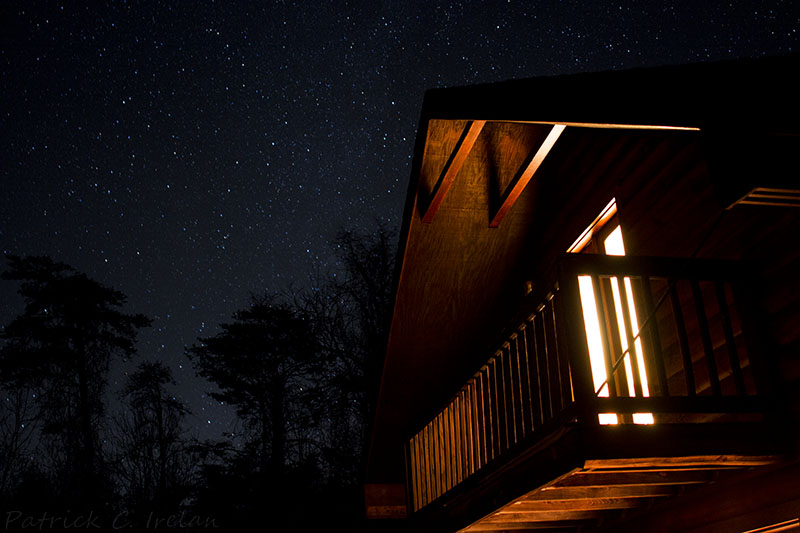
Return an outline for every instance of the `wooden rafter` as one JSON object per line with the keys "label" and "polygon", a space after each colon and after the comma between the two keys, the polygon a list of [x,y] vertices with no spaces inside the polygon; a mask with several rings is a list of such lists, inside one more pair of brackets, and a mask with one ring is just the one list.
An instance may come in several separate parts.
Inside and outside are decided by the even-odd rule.
{"label": "wooden rafter", "polygon": [[486,122],[485,120],[477,120],[468,122],[453,151],[447,161],[433,190],[431,199],[422,216],[422,222],[427,223],[431,223],[443,200],[475,143],[482,129]]}
{"label": "wooden rafter", "polygon": [[800,190],[780,188],[773,188],[757,187],[732,205],[743,204],[790,207],[800,207]]}
{"label": "wooden rafter", "polygon": [[489,225],[491,227],[498,227],[502,220],[510,210],[544,160],[547,155],[554,145],[566,126],[562,124],[555,124],[541,145],[526,161],[522,166],[506,189],[501,198],[499,207],[493,216]]}
{"label": "wooden rafter", "polygon": [[591,499],[557,500],[545,500],[517,501],[512,505],[500,510],[497,514],[514,513],[536,513],[544,511],[588,511],[622,509],[635,508],[644,506],[650,501],[649,498],[628,498],[621,497],[617,498],[609,498],[590,500]]}
{"label": "wooden rafter", "polygon": [[559,520],[557,521],[536,521],[502,522],[498,523],[490,522],[479,522],[460,531],[465,532],[487,532],[491,531],[496,532],[542,530],[546,531],[563,530],[576,530],[580,528],[593,525],[596,522],[589,520]]}

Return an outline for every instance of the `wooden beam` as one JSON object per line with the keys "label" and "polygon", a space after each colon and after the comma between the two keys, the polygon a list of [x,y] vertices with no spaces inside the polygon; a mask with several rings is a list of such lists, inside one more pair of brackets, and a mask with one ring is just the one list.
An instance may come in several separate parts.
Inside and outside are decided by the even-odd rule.
{"label": "wooden beam", "polygon": [[617,485],[608,487],[547,487],[525,501],[550,501],[573,500],[595,500],[605,498],[658,498],[664,496],[673,496],[678,493],[678,487],[674,485],[655,485],[621,486]]}
{"label": "wooden beam", "polygon": [[592,487],[548,487],[529,497],[524,501],[550,501],[573,500],[593,500],[609,498],[646,498],[674,496],[678,491],[678,487],[671,485],[644,485],[642,486],[614,486]]}
{"label": "wooden beam", "polygon": [[511,512],[496,513],[486,517],[479,522],[482,523],[506,523],[529,522],[553,522],[563,520],[581,520],[598,519],[604,516],[603,510],[583,511],[564,510],[566,511],[535,512],[509,513]]}
{"label": "wooden beam", "polygon": [[407,516],[405,488],[403,484],[366,484],[364,487],[364,492],[366,515],[368,519],[401,519]]}
{"label": "wooden beam", "polygon": [[650,509],[645,513],[632,515],[629,520],[616,524],[619,531],[699,531],[710,532],[745,531],[767,533],[760,529],[766,524],[773,524],[798,518],[800,506],[800,489],[797,481],[800,477],[800,464],[794,459],[781,464],[745,471],[738,475],[697,489]]}
{"label": "wooden beam", "polygon": [[505,507],[499,511],[500,514],[511,513],[525,513],[547,511],[593,511],[604,510],[637,508],[647,505],[650,499],[646,498],[630,497],[632,498],[615,498],[563,500],[519,500]]}
{"label": "wooden beam", "polygon": [[599,470],[617,468],[637,468],[668,467],[684,467],[688,468],[707,467],[743,467],[762,466],[779,462],[783,457],[775,455],[755,456],[733,455],[715,455],[709,456],[661,457],[637,458],[625,458],[590,460],[585,461],[584,468],[592,470]]}
{"label": "wooden beam", "polygon": [[422,216],[422,223],[431,223],[443,200],[475,143],[486,122],[485,120],[476,120],[474,121],[469,121],[444,167],[436,184],[432,192],[432,196]]}
{"label": "wooden beam", "polygon": [[740,204],[763,205],[775,206],[800,207],[800,191],[791,189],[785,189],[757,187],[751,191],[728,208]]}
{"label": "wooden beam", "polygon": [[525,188],[534,174],[538,169],[566,126],[559,124],[555,124],[541,145],[526,161],[506,189],[501,198],[500,204],[489,225],[491,227],[498,227],[502,220],[510,210]]}
{"label": "wooden beam", "polygon": [[678,471],[645,472],[634,471],[609,473],[593,471],[579,472],[559,482],[558,486],[586,487],[593,486],[600,487],[613,486],[668,485],[701,484],[713,481],[714,472],[707,470],[680,470]]}
{"label": "wooden beam", "polygon": [[489,523],[481,521],[476,523],[461,530],[461,532],[488,531],[503,531],[518,530],[522,531],[533,530],[547,530],[551,531],[560,529],[575,530],[580,527],[584,527],[591,524],[595,523],[595,521],[567,520],[562,521],[540,522],[519,522]]}

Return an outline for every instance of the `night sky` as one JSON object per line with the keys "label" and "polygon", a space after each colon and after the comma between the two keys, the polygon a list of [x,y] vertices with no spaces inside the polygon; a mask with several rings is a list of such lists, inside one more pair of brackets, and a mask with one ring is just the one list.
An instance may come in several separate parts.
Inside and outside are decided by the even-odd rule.
{"label": "night sky", "polygon": [[[248,303],[248,293],[308,286],[312,271],[335,271],[333,252],[337,230],[371,231],[379,220],[396,229],[400,223],[424,89],[547,75],[782,54],[797,51],[800,10],[797,1],[669,2],[524,1],[444,3],[411,0],[372,2],[108,2],[3,2],[0,11],[0,245],[3,254],[49,255],[128,295],[127,312],[142,312],[154,319],[153,327],[141,333],[137,360],[115,370],[111,385],[140,360],[160,358],[174,370],[177,393],[193,410],[191,421],[197,436],[211,439],[231,429],[232,413],[204,394],[210,386],[196,376],[183,350]],[[5,324],[23,309],[13,282],[0,282],[0,323]]]}

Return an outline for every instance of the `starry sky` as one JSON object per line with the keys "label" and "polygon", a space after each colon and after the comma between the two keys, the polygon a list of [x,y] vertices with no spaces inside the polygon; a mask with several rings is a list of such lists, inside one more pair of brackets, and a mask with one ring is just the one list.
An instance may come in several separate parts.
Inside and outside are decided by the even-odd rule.
{"label": "starry sky", "polygon": [[[5,1],[0,6],[0,250],[3,254],[51,256],[128,295],[127,311],[146,313],[155,323],[140,335],[138,360],[161,359],[174,370],[177,393],[192,410],[192,431],[201,438],[215,438],[234,427],[231,411],[205,395],[210,385],[196,377],[183,349],[199,337],[213,335],[233,311],[246,305],[249,293],[309,286],[313,271],[335,272],[335,235],[340,228],[368,232],[379,222],[399,228],[424,89],[528,77],[783,54],[798,50],[800,7],[795,0],[749,1],[496,1],[492,2],[378,1],[161,1],[71,2]],[[5,324],[23,309],[12,282],[0,282],[0,324]],[[119,382],[135,362],[115,368],[112,381]]]}

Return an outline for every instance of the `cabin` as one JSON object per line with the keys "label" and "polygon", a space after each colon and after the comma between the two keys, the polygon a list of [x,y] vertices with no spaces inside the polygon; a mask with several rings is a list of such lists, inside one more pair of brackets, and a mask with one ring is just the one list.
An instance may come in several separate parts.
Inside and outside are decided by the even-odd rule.
{"label": "cabin", "polygon": [[364,491],[366,512],[376,529],[418,531],[630,531],[757,532],[800,530],[800,122],[797,84],[798,56],[781,57],[538,78],[428,91],[424,97],[400,239],[394,306],[372,432]]}

